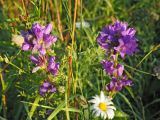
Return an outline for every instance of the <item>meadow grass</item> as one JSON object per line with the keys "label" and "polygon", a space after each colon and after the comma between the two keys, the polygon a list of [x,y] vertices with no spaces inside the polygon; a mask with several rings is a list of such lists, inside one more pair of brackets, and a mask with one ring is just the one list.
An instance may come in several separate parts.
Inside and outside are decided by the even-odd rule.
{"label": "meadow grass", "polygon": [[[105,84],[109,83],[110,79],[104,72],[100,63],[105,57],[105,53],[98,45],[96,41],[97,36],[102,27],[111,23],[116,19],[129,22],[129,26],[134,26],[137,32],[139,50],[134,56],[128,56],[120,61],[125,67],[125,71],[130,78],[134,81],[134,85],[131,87],[127,87],[117,94],[113,100],[117,109],[114,120],[160,120],[160,81],[156,76],[160,70],[156,73],[152,70],[159,65],[160,43],[159,35],[160,27],[160,0],[74,0],[0,0],[0,70],[1,88],[0,97],[1,101],[0,106],[0,119],[5,120],[32,120],[53,120],[102,120],[93,115],[88,102],[94,94],[99,94]],[[52,33],[58,37],[58,41],[52,47],[56,53],[57,59],[60,63],[59,75],[54,79],[52,79],[58,87],[58,93],[49,95],[47,98],[40,97],[38,93],[39,87],[46,78],[47,75],[43,71],[39,71],[33,74],[31,73],[33,66],[29,58],[30,52],[23,52],[13,41],[13,35],[20,35],[20,31],[30,29],[33,22],[38,22],[45,25],[47,23],[52,23],[54,27]],[[89,23],[89,27],[82,26],[84,21]],[[45,113],[48,109],[53,111],[49,114]],[[76,22],[80,22],[80,27],[76,27]]]}

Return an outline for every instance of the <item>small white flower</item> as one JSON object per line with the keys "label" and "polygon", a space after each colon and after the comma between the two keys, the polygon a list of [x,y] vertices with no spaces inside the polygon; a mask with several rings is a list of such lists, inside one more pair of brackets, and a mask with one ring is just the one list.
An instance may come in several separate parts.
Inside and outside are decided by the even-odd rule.
{"label": "small white flower", "polygon": [[113,103],[110,98],[105,96],[103,92],[102,90],[100,96],[97,95],[93,97],[93,99],[88,102],[93,103],[93,106],[92,104],[91,109],[93,110],[93,114],[95,114],[95,116],[98,116],[96,117],[100,116],[105,119],[107,118],[109,119],[113,119],[115,114],[114,115],[114,110],[116,110],[116,109],[113,105]]}
{"label": "small white flower", "polygon": [[90,26],[89,22],[84,21],[82,22],[76,22],[76,28],[81,28],[81,26],[85,28],[91,27]]}
{"label": "small white flower", "polygon": [[17,46],[21,47],[24,41],[24,38],[20,35],[13,34],[12,37],[12,42],[16,44]]}

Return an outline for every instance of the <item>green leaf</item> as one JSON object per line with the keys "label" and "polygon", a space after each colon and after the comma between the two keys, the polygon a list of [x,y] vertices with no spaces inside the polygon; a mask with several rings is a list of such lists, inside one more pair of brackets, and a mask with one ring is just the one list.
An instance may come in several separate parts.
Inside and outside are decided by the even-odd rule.
{"label": "green leaf", "polygon": [[35,100],[33,104],[29,113],[30,118],[32,118],[33,115],[37,107],[36,103],[37,104],[38,104],[40,99],[40,96],[38,95]]}
{"label": "green leaf", "polygon": [[48,120],[52,120],[62,109],[65,105],[65,101],[63,101],[51,114],[47,119]]}
{"label": "green leaf", "polygon": [[127,114],[124,112],[120,111],[116,111],[115,113],[115,117],[123,117],[128,118],[129,117],[128,114]]}

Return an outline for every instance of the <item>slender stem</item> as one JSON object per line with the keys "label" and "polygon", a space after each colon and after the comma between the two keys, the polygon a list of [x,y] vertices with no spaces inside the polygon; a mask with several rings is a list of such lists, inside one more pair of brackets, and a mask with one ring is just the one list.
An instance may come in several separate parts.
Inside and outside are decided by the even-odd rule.
{"label": "slender stem", "polygon": [[72,77],[72,57],[70,55],[68,60],[69,66],[69,68],[68,72],[69,70],[68,75],[68,99],[70,95],[70,81]]}
{"label": "slender stem", "polygon": [[2,94],[2,98],[3,110],[3,115],[6,119],[7,117],[7,108],[6,97],[5,84],[3,77],[2,72],[0,72],[0,76],[2,87],[2,92],[3,90]]}
{"label": "slender stem", "polygon": [[125,67],[129,68],[134,71],[136,71],[147,75],[156,76],[154,74],[140,70],[137,69],[126,64],[122,63]]}
{"label": "slender stem", "polygon": [[77,14],[77,0],[75,0],[74,14],[73,26],[72,33],[72,51],[74,47],[74,42],[75,30],[75,26]]}
{"label": "slender stem", "polygon": [[[78,4],[79,0],[75,0],[74,13],[73,23],[72,34],[72,52],[74,50],[74,46],[75,38],[74,40],[75,35],[75,31],[76,27],[75,27],[77,15],[78,14],[77,11]],[[78,104],[77,106],[77,101],[75,101],[75,106],[77,109]],[[76,120],[78,120],[78,113],[76,113]]]}
{"label": "slender stem", "polygon": [[40,96],[38,95],[35,99],[34,103],[32,105],[30,112],[29,113],[31,119],[37,107],[36,104],[38,104],[40,100]]}
{"label": "slender stem", "polygon": [[[75,102],[74,105],[75,103],[75,108],[79,109],[78,108],[78,104],[76,100],[73,102]],[[76,120],[78,120],[78,113],[76,111]]]}
{"label": "slender stem", "polygon": [[[14,55],[9,62],[10,62],[4,65],[3,69],[0,72],[6,71],[5,70],[10,65],[10,63],[12,63],[13,60],[21,53],[21,50],[20,51],[18,51],[18,53],[16,55]],[[21,70],[20,68],[16,68]],[[16,66],[13,65],[14,67]],[[23,71],[23,70],[22,71]]]}
{"label": "slender stem", "polygon": [[71,16],[71,0],[68,0],[68,6],[69,12],[69,16]]}
{"label": "slender stem", "polygon": [[155,51],[159,48],[160,48],[160,44],[159,44],[156,46],[146,54],[143,58],[136,66],[136,67],[140,67],[139,66],[151,53]]}
{"label": "slender stem", "polygon": [[57,16],[58,24],[58,28],[60,35],[61,40],[64,41],[63,35],[62,32],[62,27],[60,15],[60,9],[59,11],[60,7],[59,4],[57,0],[53,0],[55,1],[56,9]]}
{"label": "slender stem", "polygon": [[2,8],[4,4],[4,1],[2,0],[0,0],[0,4]]}
{"label": "slender stem", "polygon": [[55,18],[54,13],[54,6],[52,1],[53,0],[49,1],[50,5],[50,9],[51,13],[52,22],[54,22],[54,16]]}
{"label": "slender stem", "polygon": [[118,59],[119,53],[116,53],[115,58],[115,62],[114,60],[115,64],[115,68],[118,64]]}
{"label": "slender stem", "polygon": [[74,14],[73,28],[72,31],[72,47],[71,52],[69,56],[69,68],[68,81],[68,99],[70,95],[70,81],[72,77],[72,55],[74,48],[74,40],[75,26],[76,19],[77,11],[77,0],[75,0]]}
{"label": "slender stem", "polygon": [[24,0],[20,0],[22,1],[22,3],[25,15],[26,17],[27,15],[26,8],[25,7]]}

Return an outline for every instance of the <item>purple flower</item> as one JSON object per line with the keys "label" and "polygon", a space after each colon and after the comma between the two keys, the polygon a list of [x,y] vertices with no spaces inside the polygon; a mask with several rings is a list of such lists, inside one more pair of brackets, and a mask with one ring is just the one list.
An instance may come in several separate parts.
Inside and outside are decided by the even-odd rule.
{"label": "purple flower", "polygon": [[47,88],[44,88],[42,85],[39,90],[39,94],[44,97],[47,91]]}
{"label": "purple flower", "polygon": [[45,26],[44,30],[44,34],[50,34],[50,33],[52,30],[52,24],[49,24]]}
{"label": "purple flower", "polygon": [[60,64],[55,62],[55,57],[50,57],[49,61],[48,66],[47,68],[50,73],[55,76],[58,74],[59,65]]}
{"label": "purple flower", "polygon": [[106,86],[106,90],[109,91],[120,91],[122,89],[123,85],[124,84],[120,84],[122,83],[115,78],[112,78],[112,79],[108,85]]}
{"label": "purple flower", "polygon": [[44,26],[42,26],[39,24],[37,23],[35,23],[33,24],[31,29],[33,33],[39,41],[41,39],[43,38],[43,32]]}
{"label": "purple flower", "polygon": [[58,39],[54,36],[50,34],[52,30],[52,24],[49,24],[45,26],[43,26],[37,23],[34,23],[32,26],[31,30],[26,31],[28,32],[23,32],[21,33],[24,38],[24,42],[22,46],[22,50],[28,51],[26,50],[32,50],[33,54],[34,52],[38,52],[42,55],[45,55],[48,48],[49,50],[51,46],[51,45],[55,43],[57,40]]}
{"label": "purple flower", "polygon": [[49,87],[51,88],[49,89],[51,93],[53,93],[57,91],[57,90],[53,85]]}
{"label": "purple flower", "polygon": [[50,87],[50,83],[48,81],[44,81],[43,86],[45,88],[49,88]]}
{"label": "purple flower", "polygon": [[133,85],[133,81],[128,79],[126,75],[124,75],[121,80],[120,80],[124,87],[125,86],[132,86]]}
{"label": "purple flower", "polygon": [[110,61],[104,60],[100,63],[103,65],[103,68],[108,75],[116,77],[121,76],[122,76],[124,70],[124,66],[120,64],[118,64],[115,66],[114,62]]}
{"label": "purple flower", "polygon": [[113,77],[109,84],[106,85],[106,90],[109,91],[118,91],[122,90],[123,87],[127,86],[131,86],[132,84],[132,80],[128,80],[126,76],[125,76],[120,80],[116,79],[118,78]]}
{"label": "purple flower", "polygon": [[131,39],[131,36],[127,36],[123,37],[123,39],[119,39],[119,45],[116,47],[113,48],[118,51],[120,54],[123,59],[125,55],[125,54],[132,55],[133,55],[133,53],[137,51],[137,45],[138,47],[136,40],[136,38],[132,37]]}
{"label": "purple flower", "polygon": [[48,115],[50,115],[53,111],[54,110],[48,109],[46,111],[47,116]]}
{"label": "purple flower", "polygon": [[21,32],[21,33],[24,38],[24,43],[22,45],[22,50],[26,51],[31,50],[34,46],[33,40],[34,41],[35,41],[34,37],[31,33],[31,31],[26,31],[28,32],[22,31]]}
{"label": "purple flower", "polygon": [[42,85],[41,85],[39,90],[39,94],[43,97],[48,93],[55,93],[57,90],[55,86],[51,84],[48,80],[45,80]]}
{"label": "purple flower", "polygon": [[135,29],[131,28],[128,28],[128,24],[126,23],[121,22],[117,21],[112,25],[111,25],[104,27],[98,36],[97,39],[98,44],[104,49],[108,52],[108,51],[110,52],[114,50],[120,53],[120,54],[123,59],[126,54],[131,55],[135,52],[137,51],[137,39],[135,37],[135,33],[136,33]]}
{"label": "purple flower", "polygon": [[44,68],[46,65],[46,57],[44,56],[35,56],[31,55],[30,58],[33,63],[37,65],[35,66],[37,67],[33,68],[32,73],[36,72],[37,71],[41,68]]}
{"label": "purple flower", "polygon": [[44,44],[46,48],[48,48],[57,41],[57,37],[53,36],[54,35],[44,34]]}

